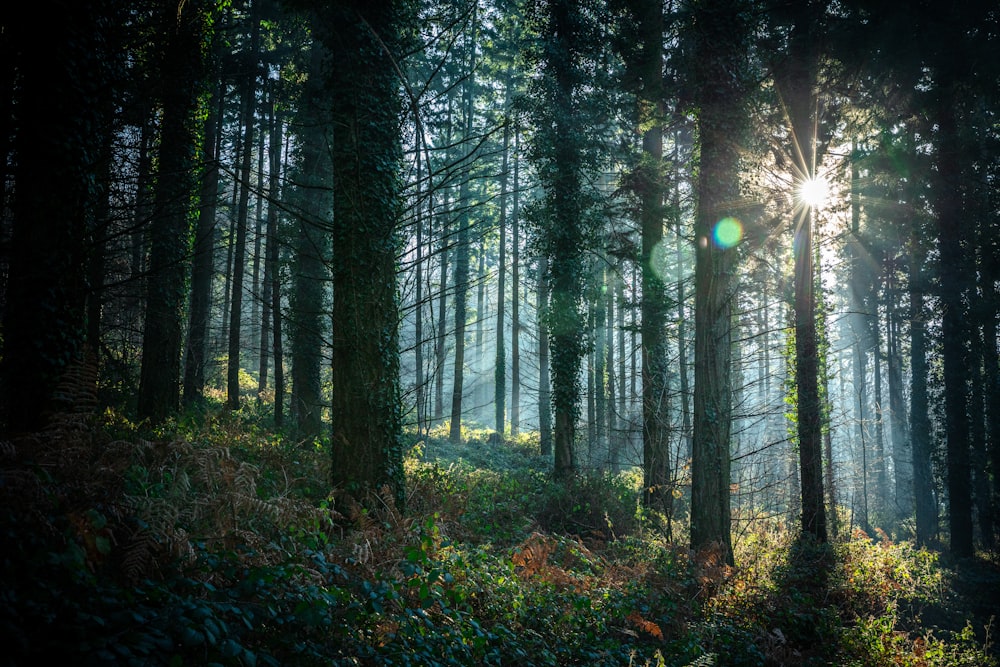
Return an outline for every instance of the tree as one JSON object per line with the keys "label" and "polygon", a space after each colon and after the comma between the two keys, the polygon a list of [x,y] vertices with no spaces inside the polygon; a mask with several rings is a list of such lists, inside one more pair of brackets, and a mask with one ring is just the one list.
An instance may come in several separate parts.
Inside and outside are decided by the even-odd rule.
{"label": "tree", "polygon": [[[183,400],[185,405],[192,405],[202,398],[205,381],[205,369],[208,350],[208,333],[212,295],[212,281],[214,272],[216,229],[216,217],[219,199],[221,138],[225,96],[223,83],[217,64],[213,62],[214,86],[208,104],[208,114],[204,122],[204,149],[205,160],[201,176],[198,217],[194,241],[194,253],[191,280],[187,353],[184,360],[184,383]],[[218,59],[217,46],[210,51]]]}
{"label": "tree", "polygon": [[269,199],[265,230],[266,240],[263,277],[262,312],[262,328],[260,344],[258,378],[258,391],[262,392],[267,388],[271,348],[274,354],[275,396],[275,423],[280,426],[283,420],[284,382],[281,361],[281,302],[279,258],[278,212],[280,196],[283,119],[276,106],[276,86],[272,85],[268,99],[269,137],[269,180],[268,191]]}
{"label": "tree", "polygon": [[328,79],[332,63],[330,51],[324,42],[314,42],[309,58],[309,75],[301,101],[296,129],[301,140],[295,173],[293,197],[296,227],[291,292],[290,334],[292,389],[292,411],[299,434],[306,438],[318,438],[322,429],[321,367],[323,359],[324,331],[328,320],[326,290],[330,274],[327,264],[330,252],[330,221],[333,215],[333,202],[332,120],[329,115],[331,90]]}
{"label": "tree", "polygon": [[[461,443],[461,424],[463,409],[465,367],[467,304],[469,288],[471,216],[470,187],[472,157],[475,149],[469,146],[464,175],[460,183],[458,232],[456,238],[454,274],[455,296],[454,300],[455,344],[452,399],[450,429],[450,440],[454,443]],[[462,109],[463,128],[462,139],[468,143],[471,138],[474,120],[474,107],[477,19],[475,3],[472,12],[470,29],[467,39],[465,54],[469,62],[464,78]]]}
{"label": "tree", "polygon": [[[795,259],[794,276],[795,359],[797,425],[802,501],[802,530],[822,542],[827,539],[822,470],[822,409],[819,390],[819,349],[817,340],[813,227],[813,205],[799,191],[797,195],[794,246]],[[776,72],[779,93],[787,110],[790,132],[794,142],[795,182],[797,188],[807,188],[816,178],[817,153],[816,138],[818,123],[816,112],[816,92],[819,62],[819,23],[825,5],[818,1],[797,4],[792,11],[787,56]]]}
{"label": "tree", "polygon": [[746,55],[749,30],[747,8],[740,0],[697,3],[692,15],[694,100],[697,111],[700,157],[697,187],[695,297],[695,367],[692,460],[691,543],[693,550],[717,549],[727,562],[733,562],[730,526],[730,449],[732,414],[732,323],[737,249],[730,244],[740,206],[739,170],[742,137],[747,120],[744,107],[746,96],[742,58]]}
{"label": "tree", "polygon": [[643,499],[647,506],[655,506],[667,510],[672,497],[670,482],[668,371],[666,327],[668,309],[662,252],[664,217],[663,129],[665,105],[663,50],[664,17],[662,3],[656,0],[632,0],[627,4],[637,26],[638,48],[632,66],[638,87],[637,103],[638,127],[645,128],[642,138],[643,154],[635,174],[633,187],[640,203],[641,253],[640,257],[642,286],[641,305],[642,377]]}
{"label": "tree", "polygon": [[200,138],[198,115],[203,88],[205,41],[212,23],[208,3],[199,1],[185,5],[179,15],[175,7],[165,7],[161,16],[165,42],[160,63],[162,118],[158,172],[156,178],[150,248],[150,256],[141,374],[138,398],[138,415],[157,421],[176,411],[179,399],[183,317],[187,293],[186,286],[190,256],[188,251],[192,195],[196,190],[195,176]]}
{"label": "tree", "polygon": [[88,294],[88,259],[86,239],[90,218],[101,197],[107,197],[94,176],[102,171],[100,146],[109,126],[107,96],[115,91],[114,71],[116,54],[110,51],[115,41],[109,31],[116,27],[110,3],[100,3],[99,9],[73,3],[60,3],[56,8],[26,7],[25,29],[7,31],[12,51],[18,54],[13,174],[15,178],[12,230],[2,329],[3,355],[0,417],[11,432],[40,429],[47,414],[58,404],[52,390],[68,366],[83,356],[86,331],[86,301]]}
{"label": "tree", "polygon": [[398,338],[399,309],[395,266],[401,246],[398,227],[402,203],[399,171],[402,157],[399,123],[401,104],[399,93],[401,59],[407,48],[406,35],[414,20],[412,5],[404,0],[353,0],[322,9],[323,25],[313,25],[337,66],[327,72],[326,85],[336,93],[332,107],[334,183],[333,242],[338,254],[333,269],[332,484],[363,501],[386,486],[400,507],[404,500],[401,434],[402,425]]}
{"label": "tree", "polygon": [[236,233],[232,271],[232,299],[230,303],[227,372],[227,406],[231,409],[238,409],[240,405],[240,388],[239,384],[243,302],[246,247],[251,181],[252,148],[254,144],[256,101],[261,24],[260,14],[261,0],[252,0],[250,12],[250,42],[244,57],[244,78],[242,82],[240,119],[243,130],[240,198],[237,212]]}
{"label": "tree", "polygon": [[546,273],[540,279],[547,281],[548,304],[542,316],[550,345],[551,391],[554,416],[553,440],[556,477],[563,479],[573,476],[576,466],[574,447],[581,391],[580,374],[587,348],[586,315],[583,311],[585,266],[584,256],[587,237],[589,206],[582,181],[588,166],[586,160],[588,120],[581,89],[585,77],[582,64],[589,46],[597,42],[588,5],[564,0],[551,0],[545,4],[541,24],[541,76],[533,82],[537,99],[535,109],[536,138],[534,156],[544,192],[541,250],[546,259]]}

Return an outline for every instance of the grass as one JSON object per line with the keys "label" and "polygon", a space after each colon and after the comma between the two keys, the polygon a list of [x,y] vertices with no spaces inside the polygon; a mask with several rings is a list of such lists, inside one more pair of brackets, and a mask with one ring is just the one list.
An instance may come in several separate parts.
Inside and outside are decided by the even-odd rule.
{"label": "grass", "polygon": [[406,459],[407,507],[398,509],[390,496],[350,520],[338,514],[324,491],[330,463],[322,444],[297,442],[267,428],[265,419],[249,410],[243,413],[208,412],[196,419],[180,419],[150,433],[112,413],[12,442],[3,460],[5,579],[0,597],[6,653],[0,664],[23,664],[56,657],[78,664],[251,665],[997,665],[991,622],[1000,570],[987,560],[950,564],[939,553],[859,532],[833,545],[813,545],[764,520],[755,523],[736,543],[737,568],[664,539],[661,518],[639,506],[640,474],[587,474],[566,485],[553,484],[533,436],[491,444],[487,432],[466,431],[463,445],[448,443],[446,429],[412,442]]}

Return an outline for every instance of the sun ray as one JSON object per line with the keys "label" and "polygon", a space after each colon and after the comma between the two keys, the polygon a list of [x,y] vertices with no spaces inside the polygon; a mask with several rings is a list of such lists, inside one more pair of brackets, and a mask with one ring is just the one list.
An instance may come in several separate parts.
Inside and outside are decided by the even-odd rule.
{"label": "sun ray", "polygon": [[813,209],[821,208],[826,203],[830,196],[830,185],[823,176],[818,175],[805,179],[799,182],[796,195],[799,202],[803,205]]}

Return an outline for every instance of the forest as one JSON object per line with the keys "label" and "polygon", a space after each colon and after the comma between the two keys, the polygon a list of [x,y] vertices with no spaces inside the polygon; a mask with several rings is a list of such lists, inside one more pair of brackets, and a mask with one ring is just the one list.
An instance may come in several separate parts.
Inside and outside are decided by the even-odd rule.
{"label": "forest", "polygon": [[825,0],[55,0],[0,16],[2,200],[0,236],[0,665],[296,665],[999,666],[1000,578],[1000,7],[994,2]]}

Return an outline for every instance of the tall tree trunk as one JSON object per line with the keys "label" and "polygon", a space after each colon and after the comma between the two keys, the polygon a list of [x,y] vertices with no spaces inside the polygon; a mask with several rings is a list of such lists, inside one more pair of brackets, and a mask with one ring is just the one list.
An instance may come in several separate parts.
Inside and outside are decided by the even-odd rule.
{"label": "tall tree trunk", "polygon": [[330,55],[320,44],[314,44],[310,60],[310,74],[299,118],[303,139],[295,181],[295,205],[298,230],[295,242],[292,284],[290,345],[292,358],[292,412],[300,436],[307,439],[318,437],[321,432],[322,397],[321,384],[325,324],[329,316],[325,295],[329,274],[327,263],[330,247],[330,238],[327,232],[333,212],[333,164],[331,153],[332,122],[327,115],[330,92],[323,80]]}
{"label": "tall tree trunk", "polygon": [[[980,538],[984,547],[988,550],[992,550],[993,532],[990,490],[989,469],[986,447],[986,416],[987,406],[983,365],[984,347],[980,328],[977,323],[972,329],[970,343],[970,373],[971,377],[970,388],[970,435],[973,494],[975,505],[975,517],[980,530]],[[972,316],[978,320],[982,314],[977,312]]]}
{"label": "tall tree trunk", "polygon": [[280,185],[281,181],[283,121],[276,110],[275,87],[271,85],[271,93],[268,99],[269,140],[268,147],[269,165],[268,192],[268,207],[266,216],[262,297],[261,333],[259,355],[258,394],[263,392],[267,389],[269,368],[272,330],[277,333],[279,311],[273,308],[274,291],[277,283],[279,241],[278,236],[278,211],[281,194]]}
{"label": "tall tree trunk", "polygon": [[931,544],[936,538],[938,530],[938,513],[933,491],[931,425],[929,416],[926,317],[924,302],[924,291],[926,287],[923,269],[926,254],[920,242],[917,222],[914,220],[910,239],[909,292],[910,373],[911,381],[910,430],[913,466],[913,492],[916,516],[915,523],[917,545],[924,546]]}
{"label": "tall tree trunk", "polygon": [[415,270],[414,338],[415,398],[417,437],[422,438],[426,424],[426,391],[424,369],[423,313],[424,309],[424,268],[423,264],[424,224],[423,181],[423,164],[421,152],[425,147],[422,140],[422,134],[418,132],[416,146],[416,190],[414,198],[416,211]]}
{"label": "tall tree trunk", "polygon": [[[443,209],[441,215],[437,217],[441,221],[439,254],[440,258],[439,276],[440,282],[440,289],[438,299],[438,328],[435,340],[435,380],[434,423],[441,423],[444,418],[444,376],[446,349],[447,317],[447,304],[450,233],[450,216],[448,196],[446,193],[443,197]],[[452,114],[451,103],[449,99],[448,108],[446,139],[446,146],[450,146],[452,142]],[[449,163],[449,151],[445,149],[445,162]]]}
{"label": "tall tree trunk", "polygon": [[184,7],[179,17],[167,12],[164,25],[170,26],[164,60],[166,71],[162,78],[163,100],[161,140],[150,251],[150,268],[147,283],[147,307],[142,349],[143,353],[137,411],[141,417],[159,421],[177,410],[180,393],[180,373],[185,286],[189,260],[188,247],[190,233],[189,212],[191,197],[196,187],[194,178],[199,132],[197,120],[198,103],[202,90],[203,52],[209,12],[201,2]]}
{"label": "tall tree trunk", "polygon": [[[469,285],[471,229],[470,201],[471,171],[471,154],[465,162],[466,166],[459,189],[459,224],[455,252],[455,348],[450,433],[451,442],[460,444],[464,393],[467,304]],[[466,144],[466,151],[471,140],[474,116],[474,100],[476,49],[476,17],[474,12],[467,44],[469,61],[463,94],[463,140]]]}
{"label": "tall tree trunk", "polygon": [[892,274],[888,290],[886,334],[887,338],[887,363],[894,478],[894,524],[910,516],[913,510],[913,481],[912,476],[913,464],[903,387],[902,349],[899,339],[900,331],[899,316],[897,310],[900,296],[895,288],[895,278]]}
{"label": "tall tree trunk", "polygon": [[334,208],[333,235],[338,254],[333,271],[332,484],[366,501],[386,488],[401,509],[404,502],[401,395],[399,374],[397,256],[400,249],[399,220],[402,209],[400,173],[402,158],[399,118],[401,111],[398,75],[394,65],[406,50],[401,36],[415,18],[406,14],[411,4],[394,0],[352,0],[327,9],[334,15],[327,43],[333,56],[327,88],[337,92],[333,97]]}
{"label": "tall tree trunk", "polygon": [[[688,327],[686,282],[684,278],[685,263],[684,254],[686,243],[683,227],[683,217],[681,213],[681,164],[679,150],[681,132],[678,128],[674,133],[673,142],[673,184],[671,208],[675,217],[675,257],[676,271],[677,333],[679,388],[681,404],[681,437],[684,442],[683,450],[685,462],[691,455],[692,421],[691,398],[689,371]],[[768,311],[764,308],[765,318]],[[677,461],[678,466],[683,461]]]}
{"label": "tall tree trunk", "polygon": [[851,313],[849,321],[853,341],[852,382],[854,389],[853,409],[855,414],[854,450],[861,454],[855,458],[856,483],[855,496],[861,498],[854,503],[861,514],[861,526],[866,531],[871,531],[868,501],[866,438],[866,409],[868,398],[866,379],[867,375],[867,356],[866,345],[869,338],[866,310],[867,306],[864,296],[867,290],[863,285],[862,259],[864,254],[860,233],[861,205],[860,172],[858,164],[860,154],[856,140],[852,140],[851,181],[851,237],[845,247],[849,265],[849,305]]}
{"label": "tall tree trunk", "polygon": [[[984,251],[983,264],[984,293],[982,322],[984,342],[984,387],[987,397],[986,411],[987,461],[983,469],[988,470],[992,477],[992,489],[987,489],[987,493],[992,495],[992,526],[995,533],[1000,531],[1000,389],[1000,358],[998,354],[998,303],[1000,297],[995,288],[1000,260],[995,252]],[[984,231],[995,240],[997,231],[994,224]],[[996,535],[990,538],[995,543]]]}
{"label": "tall tree trunk", "polygon": [[876,303],[875,322],[869,330],[872,334],[873,360],[873,388],[874,408],[873,413],[875,428],[873,443],[874,455],[873,465],[876,485],[876,509],[879,525],[884,525],[889,506],[888,471],[885,442],[885,416],[882,388],[882,369],[881,333],[878,321],[878,307]]}
{"label": "tall tree trunk", "polygon": [[581,45],[581,7],[569,0],[552,0],[548,6],[548,43],[546,69],[551,72],[552,96],[546,100],[551,125],[553,175],[546,187],[550,215],[545,232],[548,256],[549,306],[545,315],[550,342],[552,383],[554,470],[557,479],[568,479],[576,470],[575,443],[580,407],[580,373],[585,353],[586,314],[582,310],[583,292],[583,207],[581,202],[583,157],[580,142],[578,98],[579,67],[577,61]]}
{"label": "tall tree trunk", "polygon": [[201,188],[199,200],[199,212],[195,236],[191,288],[188,343],[184,372],[184,404],[190,406],[202,399],[205,381],[206,356],[208,351],[208,333],[212,296],[212,281],[214,273],[217,205],[219,198],[220,171],[219,158],[221,125],[223,121],[224,97],[221,79],[216,71],[212,98],[207,106],[209,114],[204,125],[204,139],[205,163],[201,178]]}
{"label": "tall tree trunk", "polygon": [[640,60],[636,63],[642,87],[639,123],[646,128],[642,141],[643,157],[636,177],[641,203],[641,262],[642,292],[641,302],[642,376],[643,500],[646,505],[667,511],[672,497],[670,486],[669,416],[666,324],[668,307],[663,273],[662,257],[658,256],[663,239],[663,201],[664,195],[662,167],[663,149],[663,36],[664,24],[662,3],[654,0],[633,3],[632,10],[638,22],[641,42]]}
{"label": "tall tree trunk", "polygon": [[[606,461],[607,443],[607,348],[607,331],[609,327],[607,320],[607,307],[605,293],[608,287],[606,273],[602,268],[597,272],[598,288],[594,295],[594,348],[593,352],[594,370],[594,385],[593,389],[594,405],[594,419],[595,431],[591,446],[602,463]],[[590,465],[595,465],[593,456]]]}
{"label": "tall tree trunk", "polygon": [[[4,297],[3,354],[0,363],[0,431],[38,430],[57,403],[53,391],[68,365],[80,359],[86,338],[86,291],[87,287],[86,220],[102,194],[92,181],[99,169],[100,144],[110,121],[102,116],[108,106],[102,102],[112,83],[109,66],[116,54],[109,52],[111,40],[99,18],[106,15],[87,4],[67,3],[55,9],[43,4],[21,6],[22,17],[13,31],[14,21],[5,21],[7,30],[2,39],[17,52],[17,83],[14,101],[18,126],[14,137],[16,191],[12,207],[13,217]],[[196,86],[198,69],[194,66],[191,87]]]}
{"label": "tall tree trunk", "polygon": [[695,37],[696,71],[695,99],[701,111],[698,121],[701,156],[699,166],[697,211],[695,221],[696,257],[695,282],[695,372],[692,457],[691,546],[695,551],[716,550],[728,563],[733,561],[730,519],[730,448],[732,417],[732,334],[737,250],[714,242],[716,224],[736,225],[734,214],[739,210],[740,190],[738,169],[741,142],[746,121],[744,84],[731,72],[738,69],[748,35],[742,18],[745,8],[739,0],[723,2],[699,2],[694,11],[696,24],[702,26]]}
{"label": "tall tree trunk", "polygon": [[517,436],[520,429],[521,374],[520,341],[521,318],[520,301],[521,296],[520,285],[520,230],[519,207],[520,194],[519,187],[519,128],[515,127],[514,135],[513,200],[511,227],[512,246],[511,263],[511,340],[511,396],[510,419],[512,436]]}
{"label": "tall tree trunk", "polygon": [[[586,354],[586,414],[587,436],[586,445],[587,449],[586,466],[593,466],[595,441],[597,437],[596,399],[595,380],[596,352],[593,348]],[[593,304],[591,304],[588,317],[587,330],[588,338],[592,340],[596,337],[596,319]]]}
{"label": "tall tree trunk", "polygon": [[246,76],[241,94],[241,122],[243,129],[243,157],[240,171],[242,176],[232,271],[232,301],[230,305],[227,374],[227,407],[234,410],[240,408],[240,392],[239,379],[241,348],[242,312],[249,204],[252,152],[254,142],[256,86],[260,45],[260,0],[253,0],[250,17],[251,38],[249,50],[245,57]]}
{"label": "tall tree trunk", "polygon": [[606,271],[608,276],[605,302],[607,311],[605,366],[607,374],[607,391],[606,422],[603,426],[607,445],[607,451],[604,463],[606,468],[613,472],[618,472],[619,443],[618,439],[619,431],[617,417],[617,409],[615,341],[615,318],[616,312],[615,289],[619,279],[616,270],[609,267]]}
{"label": "tall tree trunk", "polygon": [[964,180],[959,157],[959,141],[953,101],[958,93],[950,88],[952,77],[942,77],[937,111],[938,137],[936,198],[940,256],[939,284],[942,312],[942,338],[947,451],[947,485],[951,551],[958,557],[970,557],[974,554],[969,437],[969,400],[967,384],[969,365],[967,311],[964,304],[967,288],[966,268],[968,259],[964,245],[967,224],[962,211],[961,191]]}
{"label": "tall tree trunk", "polygon": [[616,464],[622,464],[621,454],[627,442],[631,419],[628,413],[627,380],[627,368],[625,315],[628,308],[625,299],[625,270],[623,266],[616,284],[616,299],[618,303],[617,315],[618,343],[618,400],[617,411],[619,424],[617,437],[618,455],[616,459]]}
{"label": "tall tree trunk", "polygon": [[[496,432],[502,437],[505,431],[506,409],[506,372],[507,364],[505,340],[506,292],[506,274],[507,214],[510,125],[506,121],[503,130],[503,149],[501,165],[500,195],[499,244],[497,300],[496,345],[494,368],[494,422]],[[507,80],[507,91],[509,96],[510,76],[508,71]],[[513,243],[517,243],[516,236]]]}
{"label": "tall tree trunk", "polygon": [[[821,541],[827,540],[822,470],[822,422],[819,392],[819,350],[817,341],[813,228],[813,210],[809,202],[800,202],[795,219],[794,254],[795,375],[797,399],[797,432],[799,453],[803,531]],[[817,117],[815,112],[818,59],[817,14],[823,10],[817,3],[811,2],[795,6],[787,63],[779,78],[779,88],[788,111],[791,136],[795,137],[794,157],[797,164],[797,183],[806,183],[816,176],[817,151],[816,146]]]}
{"label": "tall tree trunk", "polygon": [[549,332],[543,314],[549,309],[549,288],[546,276],[548,263],[544,256],[539,259],[537,270],[537,302],[538,344],[539,386],[538,398],[540,454],[545,457],[552,457],[552,409],[550,375]]}

